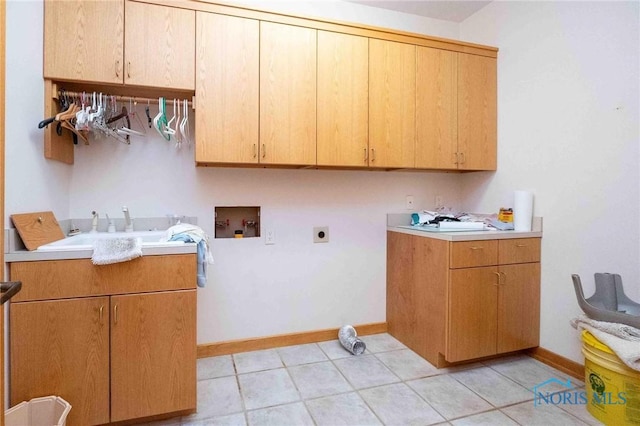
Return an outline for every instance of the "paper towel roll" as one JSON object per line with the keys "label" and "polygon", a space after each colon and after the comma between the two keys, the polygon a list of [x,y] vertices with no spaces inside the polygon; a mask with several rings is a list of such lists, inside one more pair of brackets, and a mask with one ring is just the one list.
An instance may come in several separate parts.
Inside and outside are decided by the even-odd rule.
{"label": "paper towel roll", "polygon": [[533,193],[529,191],[516,190],[514,194],[514,206],[513,211],[514,231],[531,231],[532,227],[533,209]]}

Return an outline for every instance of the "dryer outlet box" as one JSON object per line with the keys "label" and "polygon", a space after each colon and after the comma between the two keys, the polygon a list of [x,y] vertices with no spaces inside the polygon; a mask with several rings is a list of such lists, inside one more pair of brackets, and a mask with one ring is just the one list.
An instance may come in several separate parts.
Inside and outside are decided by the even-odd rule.
{"label": "dryer outlet box", "polygon": [[324,226],[320,227],[314,227],[313,230],[314,235],[313,238],[314,243],[325,243],[329,242],[329,227],[327,226]]}

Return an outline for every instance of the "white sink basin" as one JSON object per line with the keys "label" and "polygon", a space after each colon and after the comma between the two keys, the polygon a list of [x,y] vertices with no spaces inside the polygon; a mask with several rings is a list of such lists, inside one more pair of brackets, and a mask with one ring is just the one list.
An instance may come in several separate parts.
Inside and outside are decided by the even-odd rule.
{"label": "white sink basin", "polygon": [[84,250],[92,250],[94,241],[98,239],[125,238],[141,238],[143,247],[166,247],[179,245],[183,245],[184,241],[160,241],[165,235],[165,231],[135,231],[137,232],[95,233],[84,233],[69,237],[44,245],[38,247],[36,251],[61,251]]}

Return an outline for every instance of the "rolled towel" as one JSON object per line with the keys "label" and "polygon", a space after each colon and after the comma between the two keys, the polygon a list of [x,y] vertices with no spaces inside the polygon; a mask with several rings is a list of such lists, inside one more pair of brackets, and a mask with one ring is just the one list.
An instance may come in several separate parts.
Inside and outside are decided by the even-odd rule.
{"label": "rolled towel", "polygon": [[142,256],[142,242],[141,238],[110,238],[106,239],[98,239],[94,241],[93,249],[92,261],[94,265],[104,265],[127,261],[137,258]]}
{"label": "rolled towel", "polygon": [[365,343],[357,337],[357,334],[354,328],[350,325],[346,325],[341,327],[338,334],[339,340],[343,347],[353,354],[356,355],[360,355],[365,352],[366,347]]}
{"label": "rolled towel", "polygon": [[626,366],[640,372],[640,330],[630,326],[623,324],[603,322],[582,317],[571,320],[571,325],[579,331],[586,330],[592,334],[597,339],[611,349]]}

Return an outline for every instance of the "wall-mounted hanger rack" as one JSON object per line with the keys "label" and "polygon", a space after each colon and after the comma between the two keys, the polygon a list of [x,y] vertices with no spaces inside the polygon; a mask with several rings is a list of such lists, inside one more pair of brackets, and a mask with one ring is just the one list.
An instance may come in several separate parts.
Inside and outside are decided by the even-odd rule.
{"label": "wall-mounted hanger rack", "polygon": [[[181,105],[187,104],[187,108],[195,109],[195,92],[191,91],[133,86],[99,84],[72,82],[61,82],[45,79],[44,82],[45,94],[44,98],[45,102],[44,117],[54,117],[62,112],[59,100],[63,87],[66,97],[80,97],[82,93],[95,92],[107,93],[115,97],[117,101],[122,102],[134,101],[147,107],[151,104],[157,105],[160,97],[164,97],[167,103],[173,104],[173,99],[179,99]],[[57,124],[44,129],[44,152],[45,158],[63,162],[69,164],[74,164],[74,133],[65,131],[60,135],[56,132]]]}
{"label": "wall-mounted hanger rack", "polygon": [[[159,98],[155,97],[155,98],[142,97],[126,95],[113,95],[118,102],[125,102],[134,101],[139,103],[159,105]],[[81,92],[73,92],[65,90],[58,90],[56,94],[52,99],[58,100],[63,93],[68,97],[77,98],[81,97],[83,93]],[[174,105],[174,101],[179,100],[182,105],[184,98],[172,98],[166,97],[165,100],[166,104]],[[191,100],[187,101],[188,105],[195,111],[195,96],[191,96]]]}

